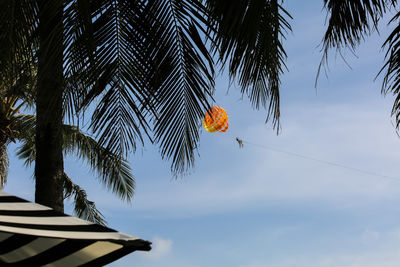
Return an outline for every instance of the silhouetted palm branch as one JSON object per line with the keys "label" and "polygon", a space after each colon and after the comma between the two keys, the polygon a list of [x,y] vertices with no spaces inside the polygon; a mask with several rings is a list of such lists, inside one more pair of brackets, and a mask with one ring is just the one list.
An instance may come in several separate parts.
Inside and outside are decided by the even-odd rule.
{"label": "silhouetted palm branch", "polygon": [[[93,139],[85,135],[76,127],[68,125],[63,125],[63,148],[64,154],[72,154],[88,164],[92,171],[96,172],[99,177],[101,182],[109,189],[116,194],[122,199],[130,201],[133,195],[135,186],[134,179],[129,166],[126,160],[117,155],[114,154],[102,147]],[[30,135],[34,132],[34,127],[29,134],[21,138],[22,145],[17,152],[18,158],[25,160],[25,164],[29,165],[33,163],[35,159],[35,150],[34,135]]]}
{"label": "silhouetted palm branch", "polygon": [[172,170],[176,173],[184,173],[194,162],[194,150],[197,146],[199,141],[199,130],[201,126],[201,121],[209,105],[214,87],[212,61],[201,38],[195,23],[203,10],[199,10],[197,1],[156,1],[148,7],[156,23],[151,32],[155,41],[162,45],[156,55],[161,69],[166,71],[161,73],[162,81],[157,87],[151,103],[155,110],[151,115],[154,122],[154,129],[155,141],[159,143],[162,157],[172,158]]}
{"label": "silhouetted palm branch", "polygon": [[[346,1],[332,1],[325,0],[325,7],[327,8],[329,17],[329,24],[323,40],[323,58],[321,62],[320,67],[327,61],[327,54],[329,49],[336,48],[339,52],[343,47],[351,49],[353,52],[356,47],[366,36],[370,34],[372,29],[376,29],[380,18],[385,14],[390,7],[398,5],[396,0],[368,0]],[[398,25],[387,38],[382,47],[387,48],[386,57],[386,62],[378,74],[385,73],[383,78],[382,91],[383,94],[392,93],[395,97],[392,113],[396,120],[396,127],[399,128],[400,124],[400,63],[400,26]],[[398,22],[400,17],[400,11],[391,19],[390,23]]]}
{"label": "silhouetted palm branch", "polygon": [[100,177],[100,181],[109,189],[110,189],[122,199],[130,201],[133,196],[135,186],[134,179],[127,161],[119,155],[113,153],[101,146],[92,138],[82,133],[77,127],[68,125],[63,125],[63,138],[64,142],[63,151],[67,154],[73,154],[90,166],[91,170],[97,173],[96,177]]}
{"label": "silhouetted palm branch", "polygon": [[[75,23],[77,15],[64,20],[68,23],[78,25],[82,34],[65,39],[72,41],[67,45],[69,58],[66,65],[71,72],[71,77],[78,77],[80,81],[71,81],[71,83],[90,90],[81,90],[82,103],[87,104],[97,97],[98,103],[92,118],[91,126],[100,143],[116,154],[123,155],[128,151],[136,148],[136,141],[143,142],[143,133],[152,139],[151,130],[154,134],[154,141],[160,144],[162,157],[172,158],[174,171],[181,173],[193,162],[193,150],[198,141],[199,122],[207,109],[213,86],[213,72],[211,59],[197,29],[199,25],[198,21],[204,17],[202,6],[199,1],[122,1],[100,1],[85,7],[71,4],[68,14],[91,13],[91,19],[84,22]],[[89,50],[83,41],[84,36],[91,36],[88,42],[95,44],[95,50]],[[155,124],[153,129],[150,124],[151,120]]]}
{"label": "silhouetted palm branch", "polygon": [[399,11],[392,19],[390,22],[391,23],[397,22],[398,24],[386,40],[382,47],[387,47],[386,57],[386,61],[380,72],[381,73],[385,71],[382,87],[382,93],[385,94],[392,93],[395,97],[394,103],[392,109],[392,116],[394,116],[396,120],[396,128],[400,128],[400,47],[400,21],[399,23],[400,15]]}
{"label": "silhouetted palm branch", "polygon": [[76,184],[64,173],[64,199],[71,197],[73,194],[74,198],[74,211],[76,215],[80,218],[93,222],[103,225],[107,225],[103,215],[96,207],[94,202],[87,199],[87,195],[85,190],[83,190],[80,186]]}
{"label": "silhouetted palm branch", "polygon": [[323,39],[323,47],[325,54],[327,49],[334,48],[339,49],[342,47],[353,49],[358,45],[360,41],[364,39],[366,35],[370,34],[372,29],[377,29],[378,21],[389,7],[391,1],[393,5],[397,1],[377,0],[356,0],[352,1],[336,0],[324,0],[325,6],[328,12],[328,27]]}
{"label": "silhouetted palm branch", "polygon": [[337,52],[341,54],[343,48],[347,48],[353,52],[360,42],[365,39],[365,37],[369,35],[373,29],[377,30],[379,20],[385,13],[389,9],[391,5],[395,5],[396,1],[394,0],[358,0],[352,1],[338,0],[324,0],[324,6],[327,11],[328,26],[322,41],[322,46],[323,56],[318,69],[317,80],[322,67],[326,66],[328,59],[328,54],[329,50],[335,48]]}
{"label": "silhouetted palm branch", "polygon": [[237,77],[243,94],[247,94],[251,102],[255,108],[264,107],[268,107],[268,114],[267,118],[272,115],[273,119],[273,123],[279,127],[279,98],[280,76],[286,67],[284,62],[287,56],[283,47],[282,40],[285,39],[285,34],[292,29],[287,20],[291,17],[288,12],[278,3],[282,1],[273,0],[269,1],[261,0],[242,1],[242,0],[225,1],[207,0],[207,7],[210,13],[209,20],[209,30],[212,41],[212,47],[214,54],[218,55],[219,59],[223,66],[228,65],[230,77],[234,78]]}
{"label": "silhouetted palm branch", "polygon": [[36,23],[34,7],[35,5],[35,1],[22,0],[18,1],[9,0],[0,1],[0,16],[1,20],[0,27],[0,63],[1,85],[10,88],[15,86],[15,82],[20,80],[21,74],[31,78],[29,74],[32,70],[31,66],[34,65],[32,61],[35,57],[37,41],[33,37]]}

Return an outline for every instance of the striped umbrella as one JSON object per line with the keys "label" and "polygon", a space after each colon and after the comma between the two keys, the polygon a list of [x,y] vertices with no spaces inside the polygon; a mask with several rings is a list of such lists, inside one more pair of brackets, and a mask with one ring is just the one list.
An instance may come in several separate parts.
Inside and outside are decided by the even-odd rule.
{"label": "striped umbrella", "polygon": [[69,266],[102,266],[118,259],[136,250],[147,251],[151,249],[151,243],[97,224],[93,223],[55,211],[48,207],[27,201],[0,191],[0,266],[44,266],[48,267]]}

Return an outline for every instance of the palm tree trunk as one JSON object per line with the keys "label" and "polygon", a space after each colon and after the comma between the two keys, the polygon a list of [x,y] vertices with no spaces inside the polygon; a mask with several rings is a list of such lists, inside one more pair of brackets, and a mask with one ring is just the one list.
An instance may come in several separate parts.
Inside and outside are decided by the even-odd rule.
{"label": "palm tree trunk", "polygon": [[62,126],[63,114],[62,110],[63,76],[63,22],[62,20],[63,8],[62,0],[38,0],[39,14],[39,35],[40,41],[38,55],[38,83],[36,105],[37,120],[36,133],[36,158],[35,173],[36,181],[35,202],[51,207],[58,211],[63,212],[63,176],[64,170],[62,148]]}

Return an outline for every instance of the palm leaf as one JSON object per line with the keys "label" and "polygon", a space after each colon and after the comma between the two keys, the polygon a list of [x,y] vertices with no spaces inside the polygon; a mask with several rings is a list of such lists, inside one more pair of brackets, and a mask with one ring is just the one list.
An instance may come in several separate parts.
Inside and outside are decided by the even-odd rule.
{"label": "palm leaf", "polygon": [[68,198],[74,195],[74,211],[76,215],[80,218],[105,226],[106,222],[103,215],[96,207],[94,202],[87,199],[86,191],[76,184],[64,173],[64,199]]}
{"label": "palm leaf", "polygon": [[67,0],[64,12],[64,45],[65,49],[64,54],[64,92],[63,96],[64,100],[64,109],[65,117],[74,124],[74,119],[79,117],[82,98],[86,92],[85,88],[89,88],[96,79],[97,74],[92,69],[87,67],[93,65],[96,48],[94,41],[93,33],[92,14],[98,9],[98,5],[102,5],[103,1],[79,0],[81,1]]}
{"label": "palm leaf", "polygon": [[63,149],[66,154],[70,153],[74,154],[87,163],[88,163],[92,171],[96,172],[103,184],[122,199],[130,201],[133,195],[135,187],[134,177],[133,176],[130,168],[126,160],[104,148],[100,146],[98,142],[92,138],[82,133],[77,127],[67,125],[63,125],[63,138],[64,142]]}
{"label": "palm leaf", "polygon": [[212,48],[215,54],[219,54],[219,59],[223,66],[228,65],[230,77],[233,78],[237,77],[241,88],[242,94],[247,94],[251,102],[255,108],[264,107],[268,107],[268,113],[267,120],[271,115],[273,118],[273,124],[279,128],[279,96],[280,76],[286,67],[284,62],[287,57],[281,40],[285,38],[285,32],[292,30],[287,20],[291,17],[287,11],[275,0],[268,1],[262,0],[241,1],[243,0],[225,1],[208,0],[206,1],[209,14],[209,30],[211,34]]}
{"label": "palm leaf", "polygon": [[[395,97],[394,103],[392,109],[392,116],[394,116],[396,120],[396,128],[400,128],[400,63],[400,24],[398,24],[386,40],[382,47],[387,47],[387,51],[385,57],[386,61],[384,65],[378,74],[385,72],[383,79],[382,89],[382,93],[385,94],[392,93]],[[399,21],[400,17],[400,11],[392,18],[391,23]]]}
{"label": "palm leaf", "polygon": [[[158,143],[163,157],[172,158],[172,169],[177,172],[182,172],[193,163],[193,150],[197,145],[200,122],[209,105],[214,84],[213,79],[212,59],[208,53],[198,31],[203,18],[201,1],[181,1],[177,0],[161,1],[130,1],[126,0],[112,1],[103,0],[98,2],[92,1],[79,12],[91,14],[91,19],[80,24],[79,31],[83,34],[65,38],[70,41],[67,47],[69,77],[79,77],[85,86],[75,83],[75,87],[86,88],[80,95],[85,109],[95,98],[98,104],[92,118],[91,127],[100,144],[114,153],[122,156],[136,148],[137,142],[144,143],[143,134],[153,140],[150,130],[154,132],[154,141]],[[95,45],[94,49],[74,44],[92,34],[94,39],[89,42]],[[77,17],[71,16],[67,19],[72,21]],[[154,122],[154,128],[150,128],[150,122]]]}
{"label": "palm leaf", "polygon": [[[78,104],[83,99],[83,104],[89,103],[101,94],[97,108],[93,116],[92,129],[99,138],[99,143],[114,152],[121,155],[135,148],[138,140],[142,142],[142,130],[146,131],[148,127],[141,111],[141,105],[147,97],[143,77],[143,68],[149,66],[148,57],[142,53],[147,50],[143,47],[146,36],[142,34],[143,23],[137,15],[140,10],[140,1],[82,1],[83,4],[71,5],[71,15],[66,17],[66,22],[74,25],[74,29],[66,33],[69,41],[67,45],[66,62],[67,70],[75,88],[82,89],[79,95]],[[84,14],[90,14],[89,18]]]}
{"label": "palm leaf", "polygon": [[25,159],[24,166],[30,166],[35,160],[36,156],[35,137],[36,117],[33,115],[20,115],[16,121],[14,127],[16,133],[16,138],[22,143],[17,152],[17,156],[21,159]]}
{"label": "palm leaf", "polygon": [[[92,138],[85,135],[76,127],[68,125],[63,125],[63,148],[64,154],[72,154],[78,157],[89,165],[92,171],[96,172],[102,183],[109,189],[110,189],[122,199],[130,201],[133,196],[135,186],[134,179],[129,166],[126,160],[102,147]],[[21,136],[22,145],[18,149],[17,154],[19,158],[25,160],[25,164],[29,165],[34,162],[36,155],[34,135],[28,134],[25,136]],[[29,120],[26,124],[31,123]]]}
{"label": "palm leaf", "polygon": [[[328,27],[323,40],[323,56],[318,71],[317,78],[321,68],[327,61],[328,57],[328,51],[333,48],[340,52],[342,48],[349,48],[352,52],[356,47],[366,36],[370,34],[372,29],[377,29],[379,20],[391,6],[396,6],[397,1],[373,0],[342,1],[325,0],[325,7],[328,11],[329,19]],[[400,59],[400,26],[397,26],[392,32],[383,44],[382,48],[388,47],[385,57],[386,61],[378,74],[385,72],[382,87],[382,93],[387,95],[390,91],[395,97],[391,115],[396,117],[396,127],[400,127],[400,67],[398,63]],[[390,24],[400,19],[400,11],[391,19]]]}
{"label": "palm leaf", "polygon": [[202,120],[211,100],[214,86],[212,60],[201,40],[196,21],[201,17],[198,10],[200,5],[198,1],[152,1],[147,7],[155,22],[151,32],[157,41],[159,49],[156,55],[161,69],[163,69],[162,81],[155,93],[152,105],[156,109],[153,114],[155,139],[160,145],[162,158],[172,158],[172,171],[176,174],[184,173],[194,164],[194,151],[199,141],[199,130]]}
{"label": "palm leaf", "polygon": [[37,46],[37,39],[33,38],[37,23],[37,19],[35,15],[35,5],[36,1],[21,0],[21,1],[5,0],[0,2],[0,61],[1,85],[10,88],[15,85],[15,81],[19,80],[21,74],[30,74],[33,61],[35,57],[35,49]]}
{"label": "palm leaf", "polygon": [[393,0],[389,1],[383,0],[356,0],[352,1],[340,0],[324,0],[326,10],[327,10],[329,20],[327,29],[323,38],[322,45],[323,56],[318,69],[317,78],[318,78],[322,66],[327,64],[329,50],[335,48],[340,54],[343,47],[344,48],[348,48],[353,52],[356,47],[365,37],[371,33],[372,29],[377,30],[377,27],[379,20],[391,5],[395,5],[397,1]]}

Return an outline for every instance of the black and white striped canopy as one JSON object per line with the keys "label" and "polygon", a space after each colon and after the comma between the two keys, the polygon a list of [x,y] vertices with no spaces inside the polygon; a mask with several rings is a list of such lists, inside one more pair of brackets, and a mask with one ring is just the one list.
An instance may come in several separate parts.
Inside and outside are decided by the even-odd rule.
{"label": "black and white striped canopy", "polygon": [[5,193],[0,190],[0,266],[44,266],[48,267],[69,266],[102,266],[118,259],[136,250],[151,250],[150,242],[139,239],[96,224],[57,212],[52,209]]}

